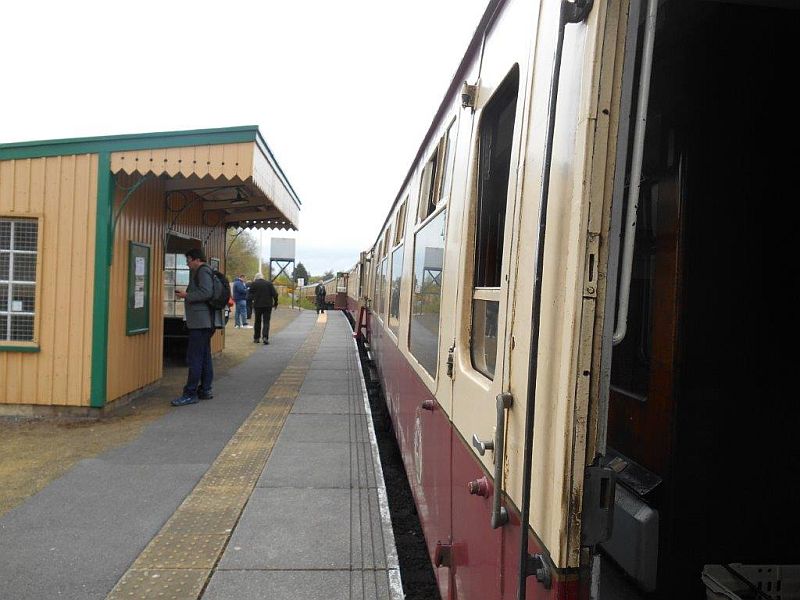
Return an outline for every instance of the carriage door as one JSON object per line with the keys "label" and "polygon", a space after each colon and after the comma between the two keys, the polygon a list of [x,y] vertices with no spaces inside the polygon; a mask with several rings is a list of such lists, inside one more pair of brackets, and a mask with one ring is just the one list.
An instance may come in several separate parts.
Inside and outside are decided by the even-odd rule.
{"label": "carriage door", "polygon": [[[517,188],[517,172],[523,99],[526,34],[516,28],[531,26],[530,16],[504,14],[487,35],[477,94],[472,137],[472,165],[462,239],[466,240],[461,262],[461,286],[454,366],[452,419],[457,432],[452,439],[453,598],[488,598],[497,596],[502,584],[501,578],[505,527],[492,525],[493,486],[496,460],[503,448],[493,449],[499,419],[495,397],[508,390],[507,342],[508,282],[513,218]],[[506,411],[501,411],[500,427],[504,432]],[[512,3],[510,13],[528,9]]]}

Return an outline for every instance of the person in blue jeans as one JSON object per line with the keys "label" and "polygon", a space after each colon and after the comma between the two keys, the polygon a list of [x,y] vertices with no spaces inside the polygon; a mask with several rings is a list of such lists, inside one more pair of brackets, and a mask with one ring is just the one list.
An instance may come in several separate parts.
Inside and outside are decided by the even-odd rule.
{"label": "person in blue jeans", "polygon": [[187,381],[181,396],[171,401],[172,406],[183,406],[196,403],[198,399],[205,400],[212,398],[213,370],[210,341],[216,328],[223,328],[223,319],[222,310],[212,309],[207,303],[213,297],[214,277],[201,249],[191,249],[186,252],[187,263],[191,271],[190,279],[186,291],[177,291],[176,296],[185,300],[185,314],[186,326],[189,333],[186,358],[188,367]]}
{"label": "person in blue jeans", "polygon": [[244,276],[240,274],[235,280],[233,284],[232,296],[235,303],[235,323],[234,327],[248,327],[247,318],[247,304],[248,290]]}

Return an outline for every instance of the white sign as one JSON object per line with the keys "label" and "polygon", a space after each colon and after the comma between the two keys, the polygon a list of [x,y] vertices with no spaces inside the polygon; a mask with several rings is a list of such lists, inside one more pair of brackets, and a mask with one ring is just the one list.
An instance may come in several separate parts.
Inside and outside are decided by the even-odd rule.
{"label": "white sign", "polygon": [[135,276],[145,276],[145,258],[137,256],[135,259]]}
{"label": "white sign", "polygon": [[294,261],[295,257],[295,244],[296,240],[292,238],[271,238],[270,259],[275,260]]}
{"label": "white sign", "polygon": [[297,284],[300,288],[301,287],[305,285],[305,281],[304,278],[298,278],[297,280]]}

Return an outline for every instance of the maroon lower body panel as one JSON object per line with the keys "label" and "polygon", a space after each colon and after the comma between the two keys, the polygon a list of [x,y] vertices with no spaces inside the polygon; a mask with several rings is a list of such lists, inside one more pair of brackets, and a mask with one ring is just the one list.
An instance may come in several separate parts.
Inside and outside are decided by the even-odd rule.
{"label": "maroon lower body panel", "polygon": [[[370,340],[373,356],[376,360],[389,412],[424,532],[427,546],[443,600],[516,600],[519,569],[520,516],[514,505],[508,505],[509,523],[498,529],[491,529],[491,479],[427,388],[399,351],[394,341],[377,321]],[[531,600],[581,600],[578,576],[567,577],[561,573],[553,573],[553,584],[548,590],[533,577],[527,579],[527,598]],[[469,493],[468,484],[484,477],[489,480],[489,494],[483,495]],[[541,553],[534,536],[530,536],[529,553]]]}

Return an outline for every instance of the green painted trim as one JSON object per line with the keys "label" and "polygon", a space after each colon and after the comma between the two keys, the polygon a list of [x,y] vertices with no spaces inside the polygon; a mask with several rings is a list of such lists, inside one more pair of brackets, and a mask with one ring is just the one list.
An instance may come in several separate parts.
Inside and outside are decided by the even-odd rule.
{"label": "green painted trim", "polygon": [[164,132],[50,140],[0,144],[0,160],[6,160],[67,155],[169,148],[187,146],[250,142],[255,141],[260,137],[257,126],[242,126],[229,128],[190,130],[174,132]]}
{"label": "green painted trim", "polygon": [[111,226],[111,219],[114,189],[113,177],[111,173],[111,163],[110,152],[100,152],[98,166],[94,283],[93,304],[92,345],[90,394],[90,407],[100,408],[105,405],[107,398],[108,337],[110,269],[109,265]]}
{"label": "green painted trim", "polygon": [[32,353],[36,353],[40,352],[40,346],[20,345],[0,345],[0,352],[9,352]]}

